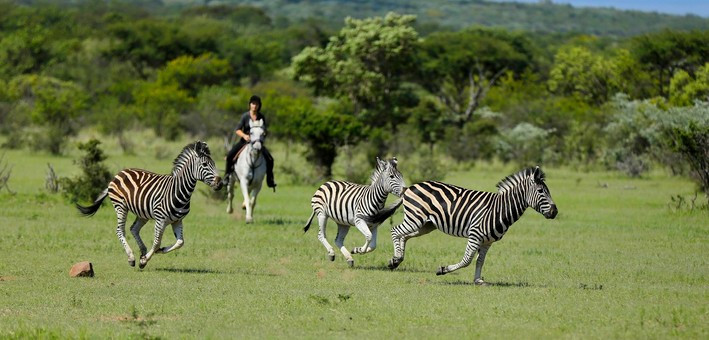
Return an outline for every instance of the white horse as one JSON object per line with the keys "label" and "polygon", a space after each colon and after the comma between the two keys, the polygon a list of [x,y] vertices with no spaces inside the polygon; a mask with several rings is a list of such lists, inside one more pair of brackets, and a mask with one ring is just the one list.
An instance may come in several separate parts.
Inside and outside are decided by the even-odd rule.
{"label": "white horse", "polygon": [[246,215],[245,219],[246,223],[253,223],[253,210],[255,206],[257,196],[261,189],[263,180],[266,173],[266,162],[262,152],[263,143],[265,138],[265,132],[262,119],[256,121],[250,120],[250,141],[245,147],[238,157],[234,167],[234,171],[230,176],[227,187],[228,198],[227,213],[233,213],[232,202],[233,198],[234,184],[237,178],[244,197],[242,208],[246,210]]}

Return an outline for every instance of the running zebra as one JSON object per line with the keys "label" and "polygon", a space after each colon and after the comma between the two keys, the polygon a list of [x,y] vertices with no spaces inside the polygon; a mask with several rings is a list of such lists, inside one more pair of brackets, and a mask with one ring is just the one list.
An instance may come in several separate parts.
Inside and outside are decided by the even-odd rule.
{"label": "running zebra", "polygon": [[[400,197],[405,189],[405,185],[402,174],[398,171],[396,158],[384,162],[377,157],[377,167],[371,176],[371,185],[363,185],[342,181],[333,180],[322,184],[311,199],[312,213],[304,228],[304,232],[307,232],[315,214],[318,218],[319,229],[318,238],[327,250],[329,259],[334,262],[335,252],[326,239],[326,226],[328,218],[332,218],[338,225],[338,231],[335,243],[347,260],[349,266],[353,266],[354,262],[351,253],[360,254],[371,252],[376,248],[377,229],[380,224],[394,213],[403,201],[400,199],[389,207],[383,208],[389,192]],[[355,226],[365,237],[365,242],[363,246],[354,248],[350,253],[344,245],[344,240],[351,226]]]}
{"label": "running zebra", "polygon": [[[125,237],[125,227],[128,211],[138,216],[130,229],[141,251],[139,268],[143,269],[155,253],[167,253],[183,246],[183,218],[190,212],[190,199],[198,180],[218,191],[221,187],[221,181],[206,142],[198,141],[186,146],[173,162],[174,166],[171,175],[162,175],[139,169],[125,169],[118,173],[92,205],[87,207],[76,205],[80,212],[85,216],[92,216],[100,207],[102,202],[107,196],[110,198],[117,216],[117,226],[116,233],[128,256],[129,266],[135,266],[134,254]],[[156,220],[152,248],[148,251],[139,234],[141,229],[149,219]],[[176,238],[176,243],[169,247],[160,248],[163,232],[170,223]]]}
{"label": "running zebra", "polygon": [[545,183],[545,175],[538,166],[534,168],[528,168],[507,177],[497,184],[498,193],[471,190],[435,181],[427,181],[411,186],[404,195],[403,201],[405,214],[403,222],[391,230],[394,247],[394,255],[389,264],[389,268],[393,270],[399,266],[404,259],[405,244],[408,239],[424,235],[437,228],[449,235],[468,238],[465,254],[459,263],[438,268],[437,275],[443,275],[470,265],[477,250],[478,254],[474,279],[474,283],[479,285],[486,284],[480,276],[487,252],[492,244],[502,238],[512,224],[519,219],[527,207],[531,207],[548,219],[554,219],[558,212]]}

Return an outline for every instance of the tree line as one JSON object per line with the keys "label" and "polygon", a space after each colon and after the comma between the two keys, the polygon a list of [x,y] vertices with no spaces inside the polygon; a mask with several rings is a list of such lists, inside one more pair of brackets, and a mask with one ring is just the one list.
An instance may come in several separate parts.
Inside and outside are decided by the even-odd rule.
{"label": "tree line", "polygon": [[347,18],[339,29],[317,19],[284,20],[254,6],[191,6],[169,15],[160,15],[128,3],[89,1],[72,6],[35,5],[26,6],[0,1],[0,132],[6,136],[5,147],[27,147],[61,154],[67,138],[84,126],[95,125],[107,134],[115,135],[127,151],[132,145],[124,135],[130,129],[149,128],[168,140],[188,134],[199,137],[229,134],[251,93],[261,94],[274,138],[308,145],[306,156],[327,177],[337,156],[345,148],[357,146],[372,160],[377,153],[416,154],[431,160],[442,155],[461,162],[496,159],[523,164],[540,163],[616,169],[639,176],[653,164],[665,164],[676,173],[691,174],[707,191],[709,116],[709,30],[664,30],[624,38],[568,33],[545,33],[473,26],[458,30],[443,29],[420,32],[416,16],[392,13],[363,19]]}

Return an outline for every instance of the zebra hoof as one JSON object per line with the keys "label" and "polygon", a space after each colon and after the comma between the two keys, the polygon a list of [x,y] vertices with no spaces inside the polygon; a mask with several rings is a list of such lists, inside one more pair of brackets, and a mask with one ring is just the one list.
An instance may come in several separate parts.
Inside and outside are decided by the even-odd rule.
{"label": "zebra hoof", "polygon": [[445,269],[446,271],[446,267],[440,267],[437,271],[436,275],[441,276],[439,275],[444,275],[446,274]]}
{"label": "zebra hoof", "polygon": [[128,262],[131,267],[135,267],[135,260],[129,260]]}
{"label": "zebra hoof", "polygon": [[333,254],[328,254],[328,258],[330,261],[334,261],[335,259],[335,255]]}
{"label": "zebra hoof", "polygon": [[226,212],[228,213],[226,214],[230,214],[233,213],[233,208],[227,208]]}
{"label": "zebra hoof", "polygon": [[391,270],[393,270],[397,268],[401,262],[394,259],[392,259],[389,261],[388,268]]}
{"label": "zebra hoof", "polygon": [[248,224],[254,223],[253,222],[253,218],[246,218],[245,222]]}
{"label": "zebra hoof", "polygon": [[147,264],[147,258],[143,256],[141,256],[139,266],[140,269],[143,269]]}
{"label": "zebra hoof", "polygon": [[347,261],[347,262],[349,266],[349,267],[353,267],[354,265],[354,260],[352,259],[348,260]]}

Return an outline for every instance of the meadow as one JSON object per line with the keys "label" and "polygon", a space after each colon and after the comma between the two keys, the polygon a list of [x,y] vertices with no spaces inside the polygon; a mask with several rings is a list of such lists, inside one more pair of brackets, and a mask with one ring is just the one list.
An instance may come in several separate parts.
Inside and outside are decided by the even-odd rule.
{"label": "meadow", "polygon": [[[115,234],[115,213],[108,203],[92,218],[83,218],[61,195],[47,193],[43,186],[49,161],[61,177],[79,174],[73,162],[79,152],[56,156],[19,150],[4,150],[6,162],[13,166],[10,187],[16,194],[0,191],[0,337],[89,338],[317,338],[404,338],[675,338],[705,339],[709,337],[709,227],[707,210],[674,209],[671,196],[692,197],[695,184],[658,170],[641,179],[631,179],[619,174],[544,167],[548,185],[560,212],[556,220],[547,220],[531,209],[490,249],[482,275],[491,286],[473,286],[474,265],[445,276],[435,276],[437,267],[460,261],[467,241],[435,232],[408,242],[406,261],[394,272],[385,267],[393,252],[389,229],[403,218],[400,210],[380,228],[377,251],[355,258],[355,268],[349,268],[339,252],[335,262],[328,261],[325,250],[316,238],[317,228],[303,235],[302,228],[311,211],[309,201],[317,185],[294,185],[282,180],[276,193],[266,190],[260,194],[253,225],[244,224],[242,210],[226,215],[225,203],[205,197],[206,185],[200,183],[192,199],[192,211],[185,220],[185,246],[174,253],[155,256],[144,270],[130,267]],[[165,145],[143,145],[132,155],[123,155],[114,142],[101,145],[110,157],[106,163],[113,172],[125,167],[139,167],[167,174],[173,159],[187,141]],[[444,181],[465,187],[493,191],[498,180],[517,170],[513,165],[479,164],[449,173]],[[68,269],[78,261],[92,261],[97,276],[91,278],[69,278]],[[362,244],[364,238],[353,229],[345,242],[348,248]],[[152,240],[152,221],[143,230],[144,239]],[[336,226],[329,222],[329,239],[335,238]],[[174,242],[173,234],[167,231],[163,244]],[[406,178],[406,160],[400,158],[400,169]],[[277,162],[286,158],[276,151]],[[130,245],[137,251],[133,238],[129,236]],[[215,158],[221,169],[221,156]]]}

